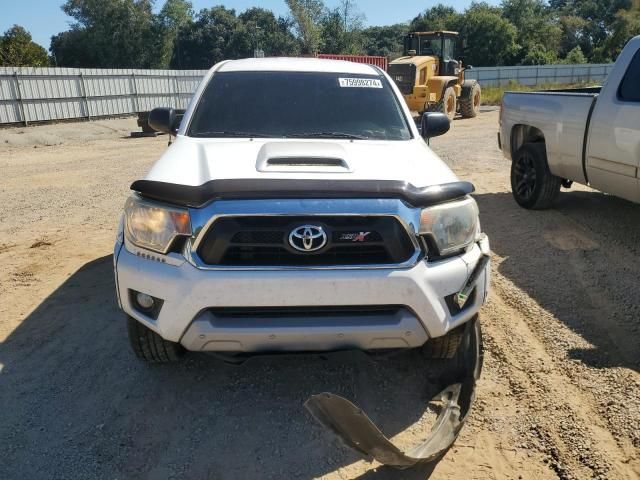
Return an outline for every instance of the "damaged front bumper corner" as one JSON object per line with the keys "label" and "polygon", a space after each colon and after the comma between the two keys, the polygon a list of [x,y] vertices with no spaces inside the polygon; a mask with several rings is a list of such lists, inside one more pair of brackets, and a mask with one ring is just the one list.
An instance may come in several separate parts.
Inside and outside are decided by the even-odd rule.
{"label": "damaged front bumper corner", "polygon": [[442,407],[426,440],[417,446],[405,452],[396,447],[380,430],[360,408],[344,398],[330,393],[324,393],[312,396],[305,402],[305,406],[318,422],[336,435],[349,447],[365,456],[373,458],[382,464],[402,469],[436,460],[449,449],[457,437],[465,421],[475,397],[475,389],[482,367],[482,342],[478,319],[467,322],[464,339],[454,365],[461,365],[460,369],[456,368],[447,375],[446,386],[431,400],[440,402]]}

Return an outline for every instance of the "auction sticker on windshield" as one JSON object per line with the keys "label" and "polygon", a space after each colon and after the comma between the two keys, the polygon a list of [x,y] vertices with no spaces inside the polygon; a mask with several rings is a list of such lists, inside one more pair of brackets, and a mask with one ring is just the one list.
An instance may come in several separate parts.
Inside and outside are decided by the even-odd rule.
{"label": "auction sticker on windshield", "polygon": [[345,88],[353,88],[351,87],[360,88],[383,88],[382,82],[378,79],[358,78],[339,78],[339,83],[340,87]]}

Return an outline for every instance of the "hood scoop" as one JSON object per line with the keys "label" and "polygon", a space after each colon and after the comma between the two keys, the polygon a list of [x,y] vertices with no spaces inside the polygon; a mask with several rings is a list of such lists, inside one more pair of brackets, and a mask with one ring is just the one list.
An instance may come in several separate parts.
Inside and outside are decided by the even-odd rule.
{"label": "hood scoop", "polygon": [[353,170],[345,159],[346,151],[341,145],[323,142],[274,142],[263,145],[257,154],[256,170],[260,172],[309,173],[349,173]]}

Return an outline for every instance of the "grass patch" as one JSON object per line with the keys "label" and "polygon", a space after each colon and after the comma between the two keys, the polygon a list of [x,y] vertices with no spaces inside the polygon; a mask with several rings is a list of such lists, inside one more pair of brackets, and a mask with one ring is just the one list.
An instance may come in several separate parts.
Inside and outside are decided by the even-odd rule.
{"label": "grass patch", "polygon": [[576,88],[581,88],[593,86],[597,84],[585,82],[569,84],[551,83],[543,84],[532,86],[523,85],[512,81],[509,84],[498,87],[482,87],[482,105],[500,105],[504,93],[508,91],[523,91],[521,92],[548,90],[553,89]]}

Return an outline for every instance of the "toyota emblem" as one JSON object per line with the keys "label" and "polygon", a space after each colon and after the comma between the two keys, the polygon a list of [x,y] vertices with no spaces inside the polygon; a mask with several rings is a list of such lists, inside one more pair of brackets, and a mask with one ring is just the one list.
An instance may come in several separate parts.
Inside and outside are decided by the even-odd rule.
{"label": "toyota emblem", "polygon": [[311,252],[318,251],[326,245],[327,241],[327,235],[322,227],[311,225],[303,225],[292,230],[289,236],[289,244],[295,249],[302,252]]}

